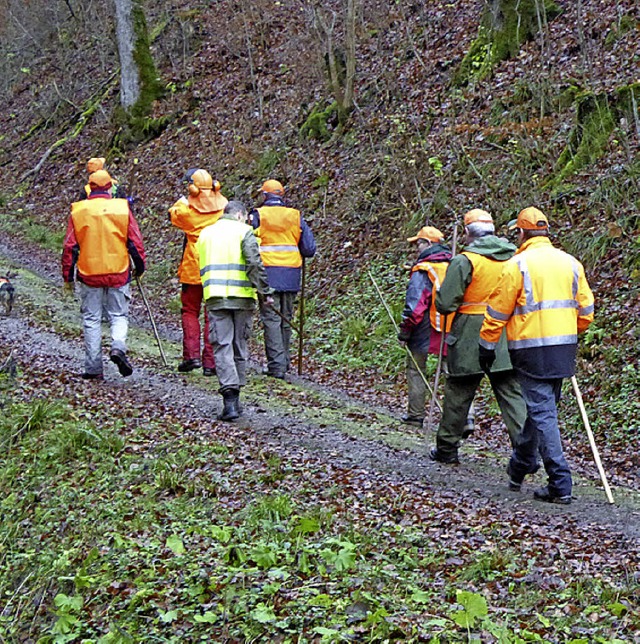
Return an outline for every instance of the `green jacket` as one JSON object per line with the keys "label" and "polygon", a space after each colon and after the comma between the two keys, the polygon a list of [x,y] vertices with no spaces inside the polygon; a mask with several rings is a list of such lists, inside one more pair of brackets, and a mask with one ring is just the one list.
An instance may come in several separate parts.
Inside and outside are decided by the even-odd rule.
{"label": "green jacket", "polygon": [[[446,340],[448,346],[447,355],[448,374],[455,377],[483,374],[479,364],[478,353],[479,334],[485,315],[457,313],[458,309],[464,300],[464,294],[473,279],[473,265],[465,255],[461,254],[452,259],[441,287],[436,296],[436,309],[443,314],[455,314],[453,324]],[[514,255],[516,247],[505,239],[489,234],[473,241],[463,251],[477,254],[496,262],[504,262]],[[512,369],[506,342],[506,336],[503,332],[496,350],[496,360],[491,371],[504,371]],[[497,279],[495,284],[485,285],[490,293],[497,284]]]}

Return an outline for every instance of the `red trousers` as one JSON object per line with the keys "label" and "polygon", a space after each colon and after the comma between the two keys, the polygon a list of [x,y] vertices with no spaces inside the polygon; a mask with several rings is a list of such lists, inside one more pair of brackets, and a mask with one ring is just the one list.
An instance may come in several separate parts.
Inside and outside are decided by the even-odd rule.
{"label": "red trousers", "polygon": [[181,299],[181,316],[183,335],[183,360],[201,359],[203,368],[215,368],[213,348],[209,340],[209,321],[205,306],[204,308],[204,330],[202,359],[200,354],[201,340],[200,311],[203,300],[203,285],[189,284],[182,284]]}

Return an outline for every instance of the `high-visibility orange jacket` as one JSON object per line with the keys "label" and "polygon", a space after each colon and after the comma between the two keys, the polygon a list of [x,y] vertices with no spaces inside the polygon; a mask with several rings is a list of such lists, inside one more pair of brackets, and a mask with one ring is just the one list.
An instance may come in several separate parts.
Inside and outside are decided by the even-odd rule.
{"label": "high-visibility orange jacket", "polygon": [[199,210],[199,204],[185,198],[178,200],[170,210],[170,217],[172,225],[182,230],[185,234],[182,258],[178,271],[179,280],[183,284],[201,284],[198,254],[196,245],[201,232],[204,228],[217,222],[221,215],[227,200],[219,194],[220,202],[214,205],[222,206],[218,210],[208,212]]}
{"label": "high-visibility orange jacket", "polygon": [[145,254],[139,227],[132,214],[126,199],[111,199],[109,192],[104,192],[92,192],[89,198],[72,204],[63,251],[62,263],[64,280],[69,282],[73,281],[76,265],[78,280],[92,287],[121,287],[130,280],[130,255],[139,275],[145,271]]}
{"label": "high-visibility orange jacket", "polygon": [[554,247],[547,237],[534,237],[525,241],[512,259],[506,262],[498,285],[490,296],[480,335],[480,344],[487,348],[494,348],[505,325],[509,350],[514,367],[535,378],[559,378],[574,375],[578,333],[584,331],[594,319],[594,297],[586,279],[583,266],[572,256]]}

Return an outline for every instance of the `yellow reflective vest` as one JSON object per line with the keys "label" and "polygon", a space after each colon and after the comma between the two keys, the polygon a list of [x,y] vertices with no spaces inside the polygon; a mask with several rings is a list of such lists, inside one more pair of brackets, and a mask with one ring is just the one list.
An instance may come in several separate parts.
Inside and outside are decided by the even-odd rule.
{"label": "yellow reflective vest", "polygon": [[293,268],[299,268],[302,264],[302,257],[298,246],[301,236],[300,214],[298,210],[282,206],[265,206],[258,209],[260,220],[260,225],[255,234],[260,238],[260,254],[265,267],[274,266]]}
{"label": "yellow reflective vest", "polygon": [[129,215],[129,205],[126,199],[90,199],[73,203],[71,207],[71,217],[79,249],[77,268],[81,275],[90,276],[121,274],[128,270],[130,261],[127,246]]}
{"label": "yellow reflective vest", "polygon": [[242,241],[248,232],[253,233],[253,229],[248,225],[235,220],[221,218],[214,224],[205,228],[200,234],[196,247],[199,258],[200,274],[205,300],[212,298],[249,298],[257,300],[257,293],[247,276],[247,265],[242,252]]}
{"label": "yellow reflective vest", "polygon": [[[449,263],[444,261],[432,263],[428,261],[423,261],[413,266],[411,273],[419,270],[427,272],[430,280],[433,285],[429,313],[431,327],[438,332],[442,332],[442,319],[444,316],[438,312],[435,305],[437,292],[440,288],[441,284],[445,277]],[[455,315],[448,315],[446,318],[445,332],[449,333]]]}
{"label": "yellow reflective vest", "polygon": [[509,350],[531,349],[577,344],[577,333],[585,330],[594,318],[594,297],[586,279],[583,266],[572,256],[554,247],[547,237],[534,237],[525,241],[515,255],[505,263],[498,285],[490,296],[479,340],[484,347],[491,348],[497,344],[503,327],[506,326]]}

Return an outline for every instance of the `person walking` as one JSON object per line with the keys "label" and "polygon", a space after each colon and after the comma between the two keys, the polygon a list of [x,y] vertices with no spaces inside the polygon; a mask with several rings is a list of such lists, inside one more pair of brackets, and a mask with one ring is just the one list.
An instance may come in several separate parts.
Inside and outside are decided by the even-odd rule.
{"label": "person walking", "polygon": [[111,331],[111,345],[110,358],[116,365],[122,376],[129,376],[134,371],[126,354],[127,350],[128,316],[131,296],[130,285],[132,274],[130,258],[133,262],[136,276],[141,277],[145,270],[145,252],[139,227],[126,199],[111,198],[112,181],[110,175],[104,170],[98,170],[89,176],[90,193],[87,199],[72,203],[62,255],[62,271],[66,289],[73,289],[76,277],[79,284],[84,331],[85,357],[85,368],[82,378],[89,380],[103,380],[101,322],[104,300]]}
{"label": "person walking", "polygon": [[223,408],[218,418],[222,420],[235,420],[242,414],[239,401],[241,387],[246,386],[246,366],[249,356],[247,341],[251,334],[252,317],[259,294],[264,300],[266,307],[273,304],[273,289],[269,287],[266,271],[261,260],[258,241],[251,227],[246,223],[247,211],[240,201],[229,201],[225,207],[223,214],[219,220],[202,231],[196,246],[199,258],[200,272],[210,327],[210,341],[213,346],[220,394],[223,400]]}
{"label": "person walking", "polygon": [[[189,195],[178,200],[169,210],[171,224],[184,232],[183,252],[178,270],[178,276],[181,286],[181,320],[183,335],[183,360],[178,366],[178,372],[189,372],[202,367],[204,376],[213,376],[215,372],[215,362],[213,348],[209,340],[209,321],[206,307],[202,307],[203,301],[203,289],[196,246],[200,233],[204,228],[213,224],[219,219],[228,201],[220,192],[221,187],[218,181],[214,181],[209,173],[202,169],[189,169],[185,175],[184,180]],[[204,334],[201,353],[201,333],[200,316],[201,308],[204,308]]]}
{"label": "person walking", "polygon": [[548,485],[534,491],[535,498],[549,503],[571,504],[572,480],[570,469],[563,452],[556,405],[560,399],[562,380],[575,374],[578,334],[586,330],[594,319],[594,297],[586,279],[583,265],[572,256],[554,247],[549,240],[549,225],[547,217],[536,207],[527,207],[518,214],[516,225],[521,245],[514,257],[505,263],[499,282],[489,297],[479,337],[480,361],[484,368],[493,370],[497,345],[505,327],[509,351],[527,408],[527,417],[520,440],[515,444],[508,468],[510,489],[519,490],[525,476],[537,469],[537,455],[539,451],[548,479]]}
{"label": "person walking", "polygon": [[290,366],[290,351],[291,327],[283,318],[291,320],[294,313],[295,298],[300,289],[303,259],[313,257],[316,251],[316,244],[312,231],[298,210],[288,207],[284,201],[284,189],[281,183],[275,180],[266,180],[261,187],[262,206],[250,212],[250,222],[260,239],[260,252],[267,274],[270,286],[274,289],[274,306],[265,306],[263,302],[260,307],[261,318],[264,328],[264,341],[267,360],[266,376],[283,379]]}
{"label": "person walking", "polygon": [[[130,207],[132,206],[133,199],[127,197],[126,190],[114,177],[110,175],[112,184],[111,188],[109,192],[113,198],[119,198],[128,199]],[[90,175],[100,170],[105,170],[106,159],[102,157],[93,157],[88,160],[86,167],[89,176]],[[79,196],[79,200],[85,199],[89,197],[91,189],[89,182],[87,182],[83,188]]]}
{"label": "person walking", "polygon": [[[483,322],[487,298],[499,281],[504,263],[513,256],[516,247],[505,239],[495,236],[493,220],[489,213],[480,209],[473,209],[464,215],[466,250],[452,259],[441,287],[436,296],[436,310],[442,314],[455,314],[450,332],[446,338],[448,374],[445,381],[443,411],[436,438],[436,447],[430,451],[430,458],[441,463],[459,463],[458,450],[460,442],[465,436],[464,429],[469,409],[484,373],[479,362],[478,337]],[[487,374],[512,443],[515,443],[525,421],[526,411],[516,376],[510,363],[505,337],[496,345],[497,355],[495,367]]]}
{"label": "person walking", "polygon": [[[426,364],[429,353],[438,356],[445,319],[435,308],[436,293],[444,279],[447,268],[452,257],[451,251],[444,243],[444,237],[438,229],[431,226],[425,226],[418,231],[416,235],[406,240],[416,247],[417,256],[412,266],[399,328],[398,339],[406,344],[411,355],[407,355],[406,374],[408,394],[408,406],[406,415],[401,420],[406,424],[422,427],[425,416],[426,384]],[[445,332],[451,327],[452,316],[448,317]]]}

